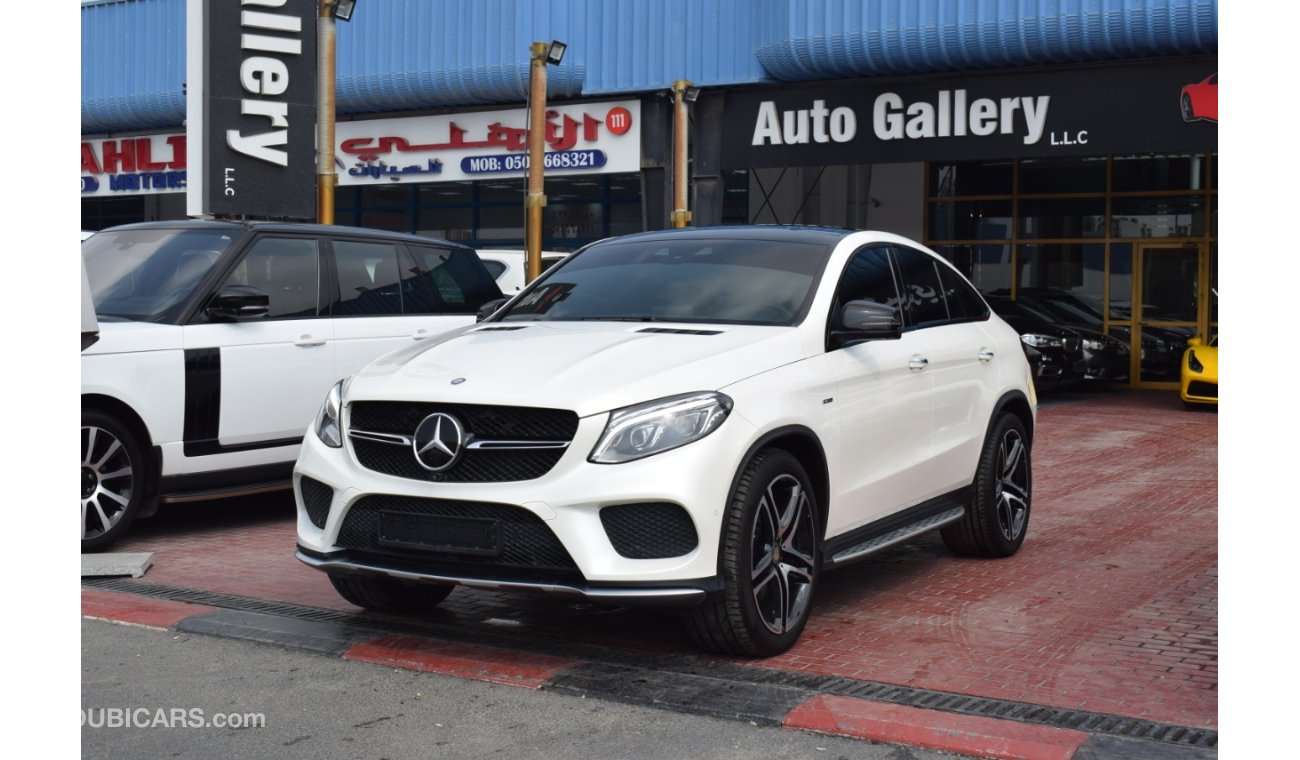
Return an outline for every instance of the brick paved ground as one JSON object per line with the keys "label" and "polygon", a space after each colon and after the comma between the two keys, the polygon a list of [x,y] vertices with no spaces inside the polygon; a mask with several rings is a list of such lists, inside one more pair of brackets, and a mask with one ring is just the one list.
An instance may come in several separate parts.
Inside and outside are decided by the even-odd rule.
{"label": "brick paved ground", "polygon": [[[1129,392],[1060,400],[1041,407],[1035,450],[1035,497],[1029,537],[1018,556],[994,562],[951,557],[936,536],[825,576],[809,626],[795,649],[762,665],[1213,728],[1217,727],[1217,413],[1184,411],[1173,392]],[[291,499],[281,496],[165,508],[157,518],[140,523],[116,549],[157,553],[144,581],[348,610],[322,575],[293,560],[294,530]],[[461,589],[431,614],[439,621],[496,632],[587,641],[656,652],[694,651],[671,613],[572,603],[536,595]]]}

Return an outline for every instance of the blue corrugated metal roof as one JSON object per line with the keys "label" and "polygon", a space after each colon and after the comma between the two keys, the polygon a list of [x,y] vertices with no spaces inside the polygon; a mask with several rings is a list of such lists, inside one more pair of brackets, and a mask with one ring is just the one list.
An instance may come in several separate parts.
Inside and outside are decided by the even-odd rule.
{"label": "blue corrugated metal roof", "polygon": [[775,78],[784,81],[974,69],[1217,52],[1217,0],[774,0],[762,4],[762,39],[755,53],[763,68]]}
{"label": "blue corrugated metal roof", "polygon": [[180,125],[186,116],[183,86],[185,79],[185,0],[134,0],[85,4],[81,9],[82,133],[127,129],[137,129]]}
{"label": "blue corrugated metal roof", "polygon": [[[341,113],[522,102],[526,97],[529,43],[559,39],[570,44],[563,64],[547,70],[550,97],[625,94],[665,89],[680,78],[708,88],[773,80],[788,81],[1217,52],[1217,0],[436,0],[361,0],[352,22],[338,24],[337,103]],[[184,120],[185,0],[109,0],[82,6],[82,132],[177,126]]]}

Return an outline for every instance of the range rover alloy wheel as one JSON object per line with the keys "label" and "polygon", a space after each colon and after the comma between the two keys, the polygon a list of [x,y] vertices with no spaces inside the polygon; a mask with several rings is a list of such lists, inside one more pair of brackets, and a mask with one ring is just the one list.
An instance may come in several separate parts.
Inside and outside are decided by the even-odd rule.
{"label": "range rover alloy wheel", "polygon": [[974,496],[965,516],[942,530],[942,536],[949,549],[958,554],[992,558],[1009,556],[1017,552],[1026,535],[1032,500],[1032,472],[1030,440],[1021,421],[1015,415],[1005,414],[998,418],[987,436],[977,471]]}
{"label": "range rover alloy wheel", "polygon": [[139,511],[142,501],[147,468],[143,450],[129,428],[115,418],[96,411],[83,411],[81,434],[81,500],[82,526],[81,545],[83,553],[105,549],[125,532]]}
{"label": "range rover alloy wheel", "polygon": [[691,622],[692,635],[700,645],[725,653],[753,656],[771,656],[789,649],[800,635],[808,619],[820,566],[820,534],[816,498],[801,462],[787,452],[775,449],[762,451],[743,469],[725,519],[721,561],[724,589],[695,610]]}

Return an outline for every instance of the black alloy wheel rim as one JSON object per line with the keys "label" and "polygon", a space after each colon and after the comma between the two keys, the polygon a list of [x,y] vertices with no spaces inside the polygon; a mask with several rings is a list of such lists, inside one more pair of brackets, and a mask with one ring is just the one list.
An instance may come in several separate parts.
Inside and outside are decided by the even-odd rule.
{"label": "black alloy wheel rim", "polygon": [[998,453],[994,491],[999,529],[1007,541],[1016,541],[1023,532],[1027,519],[1030,503],[1029,466],[1029,453],[1023,437],[1017,430],[1007,430],[1000,443]]}
{"label": "black alloy wheel rim", "polygon": [[815,542],[816,528],[810,500],[801,482],[789,473],[775,476],[765,488],[756,511],[752,539],[751,562],[751,590],[758,614],[767,630],[776,635],[782,635],[796,628],[808,614],[815,575]]}
{"label": "black alloy wheel rim", "polygon": [[134,486],[134,467],[126,448],[116,436],[104,428],[92,426],[82,426],[81,497],[82,525],[82,541],[102,536],[120,521],[132,497]]}

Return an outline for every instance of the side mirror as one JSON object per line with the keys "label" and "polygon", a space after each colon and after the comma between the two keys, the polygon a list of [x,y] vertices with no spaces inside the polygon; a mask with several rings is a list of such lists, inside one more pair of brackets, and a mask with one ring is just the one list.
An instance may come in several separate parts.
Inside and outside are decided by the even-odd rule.
{"label": "side mirror", "polygon": [[504,298],[495,299],[484,304],[478,309],[476,321],[481,322],[485,320],[492,315],[509,301],[509,298]]}
{"label": "side mirror", "polygon": [[246,285],[229,285],[222,288],[209,302],[204,312],[213,321],[236,321],[264,317],[269,311],[269,295],[254,287]]}
{"label": "side mirror", "polygon": [[1195,336],[1187,339],[1187,345],[1191,347],[1198,347],[1204,345],[1204,342],[1199,336]]}
{"label": "side mirror", "polygon": [[842,330],[832,333],[839,345],[868,340],[888,340],[901,338],[901,321],[897,307],[866,300],[855,300],[844,304],[841,313]]}

